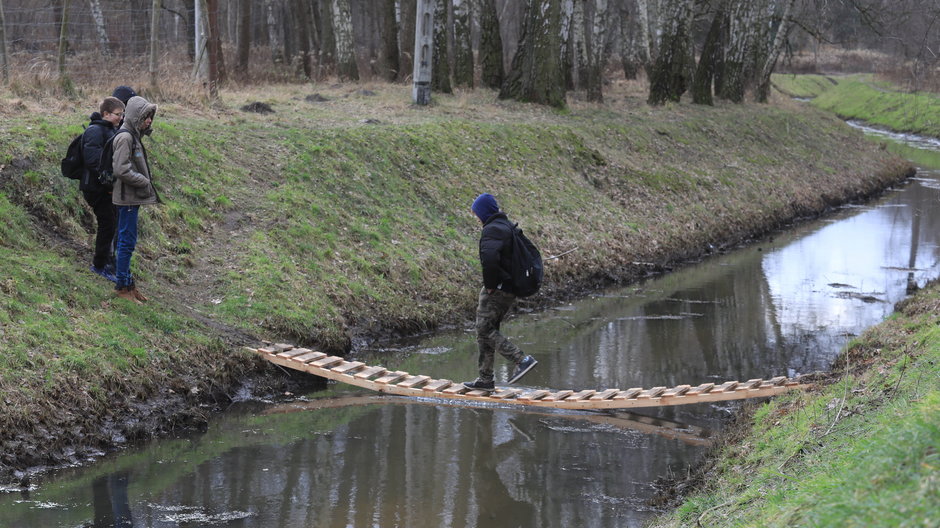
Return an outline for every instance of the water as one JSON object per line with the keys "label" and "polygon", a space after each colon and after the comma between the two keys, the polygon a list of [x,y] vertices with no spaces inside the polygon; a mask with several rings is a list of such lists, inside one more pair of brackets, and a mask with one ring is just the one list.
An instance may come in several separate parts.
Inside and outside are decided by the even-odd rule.
{"label": "water", "polygon": [[[711,438],[738,403],[699,404],[626,413],[563,412],[378,396],[352,387],[335,385],[288,403],[244,402],[211,422],[205,434],[163,440],[110,456],[88,467],[65,469],[44,477],[34,490],[0,493],[0,527],[138,526],[143,527],[386,527],[639,526],[656,512],[650,504],[657,478],[680,475],[700,459]],[[542,312],[516,317],[503,326],[505,332],[541,362],[524,380],[528,386],[571,389],[692,384],[805,373],[826,368],[849,339],[882,320],[909,289],[938,276],[940,265],[940,159],[932,165],[936,149],[923,151],[922,171],[910,183],[870,205],[846,207],[823,220],[800,225],[760,243],[625,289],[608,291]],[[360,355],[367,363],[452,379],[471,379],[475,374],[475,341],[470,329],[458,329],[411,342],[389,343]],[[508,376],[508,365],[497,357],[498,378]]]}

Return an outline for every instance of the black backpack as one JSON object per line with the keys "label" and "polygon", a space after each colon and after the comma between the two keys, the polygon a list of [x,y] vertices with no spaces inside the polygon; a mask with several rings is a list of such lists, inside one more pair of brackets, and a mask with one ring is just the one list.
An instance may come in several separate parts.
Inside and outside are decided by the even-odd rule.
{"label": "black backpack", "polygon": [[98,164],[98,179],[100,184],[107,187],[113,186],[115,178],[113,172],[113,142],[117,136],[123,133],[131,133],[125,129],[119,129],[112,137],[108,139],[102,149],[101,155]]}
{"label": "black backpack", "polygon": [[515,294],[520,297],[527,297],[533,295],[539,290],[543,280],[543,263],[539,250],[524,234],[517,224],[513,224],[513,242],[512,267],[511,271]]}
{"label": "black backpack", "polygon": [[60,164],[61,168],[61,174],[65,177],[71,179],[80,180],[84,172],[84,168],[82,150],[82,142],[83,134],[79,134],[72,140],[67,149],[66,156],[62,159]]}

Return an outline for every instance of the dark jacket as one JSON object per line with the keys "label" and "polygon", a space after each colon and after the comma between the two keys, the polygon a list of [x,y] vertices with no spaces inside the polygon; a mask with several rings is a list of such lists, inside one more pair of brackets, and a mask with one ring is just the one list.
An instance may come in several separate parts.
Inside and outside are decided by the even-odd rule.
{"label": "dark jacket", "polygon": [[479,243],[479,255],[482,269],[484,288],[489,289],[499,289],[510,293],[514,293],[511,274],[514,226],[504,212],[498,212],[490,217],[483,226]]}
{"label": "dark jacket", "polygon": [[124,121],[121,130],[129,130],[129,134],[122,133],[116,137],[113,143],[113,171],[115,178],[113,197],[113,204],[120,206],[129,206],[159,203],[160,201],[152,182],[146,151],[141,141],[141,136],[149,133],[151,129],[144,130],[140,129],[145,116],[156,111],[156,106],[138,95],[130,99],[126,107]]}
{"label": "dark jacket", "polygon": [[80,191],[95,192],[110,192],[112,188],[102,186],[98,181],[98,164],[104,145],[117,131],[110,122],[103,119],[97,111],[90,115],[90,123],[83,133],[82,138],[82,154],[84,169],[79,186]]}

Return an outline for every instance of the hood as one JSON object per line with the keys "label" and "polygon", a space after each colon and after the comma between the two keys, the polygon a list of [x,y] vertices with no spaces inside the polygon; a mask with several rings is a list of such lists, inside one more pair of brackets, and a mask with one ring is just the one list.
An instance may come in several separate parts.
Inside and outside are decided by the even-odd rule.
{"label": "hood", "polygon": [[471,209],[480,220],[484,225],[490,217],[499,212],[499,207],[494,196],[488,193],[485,193],[478,196],[474,201],[471,207]]}
{"label": "hood", "polygon": [[128,102],[125,111],[123,128],[127,128],[138,135],[145,135],[149,134],[150,130],[141,130],[140,126],[146,115],[156,114],[157,105],[149,102],[141,96],[134,96]]}

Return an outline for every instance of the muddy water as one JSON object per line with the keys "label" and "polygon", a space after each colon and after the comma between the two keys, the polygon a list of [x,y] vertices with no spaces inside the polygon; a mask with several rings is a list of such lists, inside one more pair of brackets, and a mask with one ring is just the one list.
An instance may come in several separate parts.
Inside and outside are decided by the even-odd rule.
{"label": "muddy water", "polygon": [[[736,404],[700,404],[634,413],[535,412],[504,406],[454,406],[438,401],[380,397],[352,388],[335,386],[288,403],[246,401],[214,420],[205,434],[164,440],[109,456],[91,466],[60,471],[44,478],[33,490],[0,493],[0,527],[144,526],[149,527],[229,526],[234,527],[499,527],[638,526],[656,511],[650,504],[655,479],[681,474],[701,457],[710,439]],[[804,373],[826,368],[848,340],[884,318],[909,289],[937,276],[940,269],[940,159],[932,165],[928,155],[917,178],[873,204],[842,209],[823,220],[796,226],[760,243],[625,289],[608,291],[540,313],[514,317],[503,330],[541,362],[523,381],[526,386],[570,389],[670,385]],[[468,329],[458,329],[407,343],[396,343],[360,353],[365,362],[451,379],[471,379],[475,373],[475,341]],[[499,358],[497,376],[503,380],[509,371]]]}

